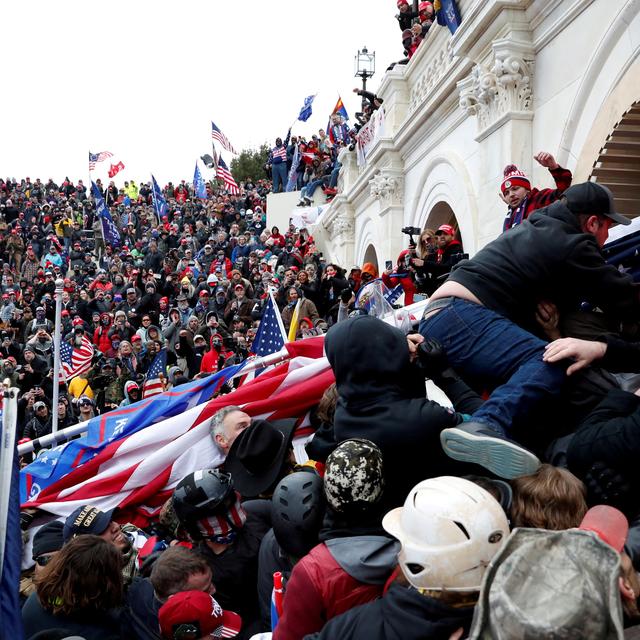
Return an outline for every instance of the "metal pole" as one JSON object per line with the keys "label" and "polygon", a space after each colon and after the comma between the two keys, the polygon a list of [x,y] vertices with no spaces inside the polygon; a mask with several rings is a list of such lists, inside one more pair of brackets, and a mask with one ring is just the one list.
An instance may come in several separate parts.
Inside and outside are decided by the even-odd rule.
{"label": "metal pole", "polygon": [[54,342],[54,364],[52,410],[52,433],[56,433],[58,428],[58,409],[59,387],[60,361],[61,322],[62,300],[62,295],[65,282],[61,279],[57,279],[55,283],[55,300],[56,304],[55,311]]}
{"label": "metal pole", "polygon": [[2,386],[3,397],[2,430],[2,437],[0,449],[0,571],[3,565],[6,541],[9,504],[11,489],[15,450],[17,411],[17,396],[18,390],[14,388],[9,388],[9,381],[5,380]]}
{"label": "metal pole", "polygon": [[[363,70],[362,75],[362,88],[363,94],[366,90],[367,72]],[[363,95],[362,98],[361,108],[363,111],[367,101]]]}

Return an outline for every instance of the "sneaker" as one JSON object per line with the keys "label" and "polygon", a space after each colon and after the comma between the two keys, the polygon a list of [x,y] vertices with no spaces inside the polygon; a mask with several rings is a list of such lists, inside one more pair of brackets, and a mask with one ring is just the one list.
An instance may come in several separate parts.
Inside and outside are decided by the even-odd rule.
{"label": "sneaker", "polygon": [[455,427],[443,430],[440,435],[441,444],[443,449],[448,456],[456,460],[478,464],[486,468],[499,477],[510,479],[535,473],[540,466],[540,462],[535,455],[517,443],[508,439],[487,425],[476,422],[466,422]]}

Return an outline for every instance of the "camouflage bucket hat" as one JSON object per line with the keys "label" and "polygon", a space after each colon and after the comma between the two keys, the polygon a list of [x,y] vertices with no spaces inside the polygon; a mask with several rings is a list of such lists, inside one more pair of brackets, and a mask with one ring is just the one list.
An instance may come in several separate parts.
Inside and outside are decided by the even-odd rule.
{"label": "camouflage bucket hat", "polygon": [[335,511],[342,512],[363,509],[378,502],[382,495],[384,486],[382,454],[377,445],[367,439],[352,439],[343,442],[327,457],[324,480],[325,493],[328,503]]}
{"label": "camouflage bucket hat", "polygon": [[515,529],[503,547],[494,558],[484,576],[480,599],[475,611],[469,640],[500,640],[552,638],[559,640],[581,640],[585,638],[604,640],[623,639],[623,618],[618,586],[620,571],[620,559],[617,552],[591,532],[577,530],[553,531],[534,529]]}

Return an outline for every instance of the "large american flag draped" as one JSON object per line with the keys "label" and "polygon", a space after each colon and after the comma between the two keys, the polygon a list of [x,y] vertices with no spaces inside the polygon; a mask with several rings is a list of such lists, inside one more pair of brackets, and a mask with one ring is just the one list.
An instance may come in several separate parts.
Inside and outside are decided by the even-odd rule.
{"label": "large american flag draped", "polygon": [[237,155],[237,153],[226,136],[222,133],[220,129],[212,122],[212,139],[219,142],[223,148],[232,153]]}
{"label": "large american flag draped", "polygon": [[71,345],[66,341],[61,341],[60,346],[61,359],[60,382],[69,381],[76,376],[87,371],[91,368],[91,364],[94,352],[94,348],[92,343],[85,333],[82,338],[82,342],[80,346]]}
{"label": "large american flag draped", "polygon": [[294,442],[310,433],[308,411],[318,403],[327,387],[334,382],[334,376],[326,357],[322,357],[324,338],[317,337],[285,345],[293,358],[229,394],[221,396],[166,420],[146,427],[126,437],[112,441],[98,454],[40,492],[23,506],[36,507],[59,516],[67,516],[80,505],[90,503],[103,510],[119,506],[118,520],[145,526],[170,496],[177,483],[187,474],[196,470],[218,466],[224,459],[210,436],[211,419],[218,409],[231,404],[240,405],[251,417],[275,420],[292,417],[300,419]]}
{"label": "large american flag draped", "polygon": [[114,157],[112,153],[108,151],[104,151],[94,154],[89,151],[89,170],[92,171],[94,170],[97,163],[105,160],[110,157]]}
{"label": "large american flag draped", "polygon": [[235,195],[239,194],[240,190],[231,173],[221,157],[218,160],[218,167],[216,173],[217,177],[222,179],[224,183],[226,189],[230,194]]}
{"label": "large american flag draped", "polygon": [[143,386],[142,397],[145,398],[162,393],[164,389],[161,377],[165,375],[166,371],[167,355],[166,349],[162,349],[156,356],[149,367]]}

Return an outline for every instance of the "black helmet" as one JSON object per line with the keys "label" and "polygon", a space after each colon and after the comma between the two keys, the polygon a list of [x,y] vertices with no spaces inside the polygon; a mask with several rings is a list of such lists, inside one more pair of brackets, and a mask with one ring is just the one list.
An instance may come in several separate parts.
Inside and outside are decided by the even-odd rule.
{"label": "black helmet", "polygon": [[191,525],[200,519],[218,514],[225,510],[235,502],[236,498],[230,475],[215,469],[204,469],[191,473],[181,480],[176,487],[173,494],[173,507],[182,525],[191,532]]}
{"label": "black helmet", "polygon": [[325,508],[325,502],[322,479],[313,472],[301,471],[286,476],[277,484],[272,497],[271,516],[274,533],[277,541],[282,550],[296,558],[303,558],[318,542],[318,534],[322,524]]}

